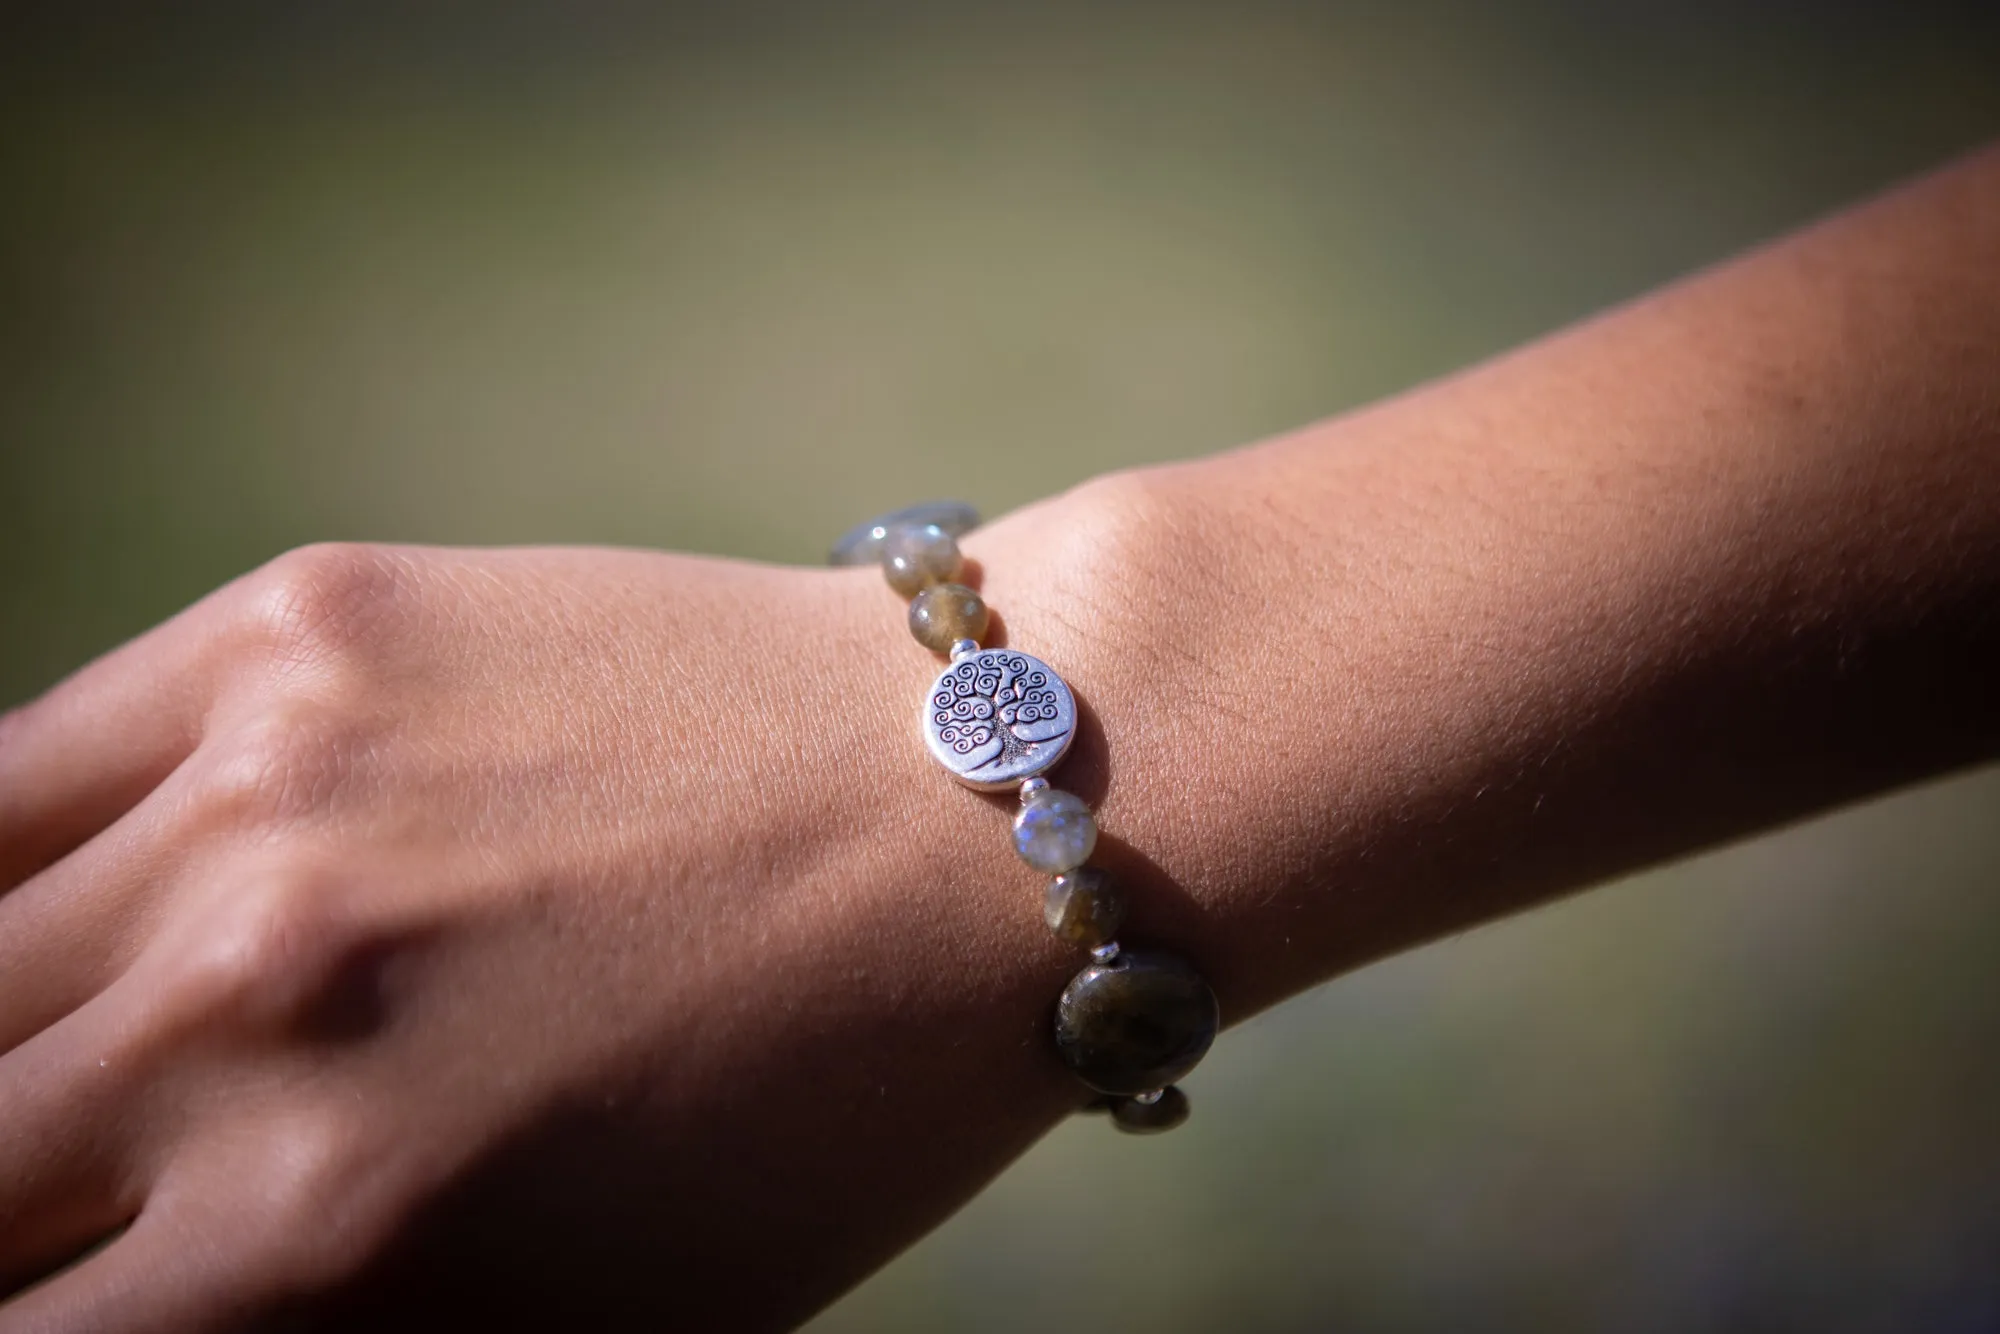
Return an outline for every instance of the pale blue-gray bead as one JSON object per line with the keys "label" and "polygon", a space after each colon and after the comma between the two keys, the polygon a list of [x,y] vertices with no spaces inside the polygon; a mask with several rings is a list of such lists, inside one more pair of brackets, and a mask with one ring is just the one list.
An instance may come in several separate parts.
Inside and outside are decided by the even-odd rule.
{"label": "pale blue-gray bead", "polygon": [[898,527],[934,524],[955,538],[963,535],[978,525],[978,514],[973,508],[960,502],[943,501],[914,505],[867,521],[852,528],[835,543],[829,555],[829,563],[835,565],[860,565],[875,564],[880,560],[883,543],[890,531]]}
{"label": "pale blue-gray bead", "polygon": [[913,597],[925,587],[953,581],[960,575],[962,559],[954,538],[936,523],[890,529],[881,545],[881,560],[886,580],[895,591],[905,597]]}
{"label": "pale blue-gray bead", "polygon": [[1096,844],[1097,830],[1094,818],[1083,800],[1069,793],[1050,788],[1024,805],[1012,823],[1016,851],[1026,864],[1046,874],[1059,875],[1080,867],[1089,857]]}

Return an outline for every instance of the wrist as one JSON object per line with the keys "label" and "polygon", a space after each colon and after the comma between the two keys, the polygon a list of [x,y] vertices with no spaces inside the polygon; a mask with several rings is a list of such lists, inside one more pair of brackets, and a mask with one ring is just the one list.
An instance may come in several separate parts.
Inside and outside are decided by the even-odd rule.
{"label": "wrist", "polygon": [[1077,694],[1081,723],[1077,740],[1057,779],[1096,809],[1100,834],[1095,860],[1125,888],[1129,939],[1182,954],[1210,976],[1230,1021],[1271,1003],[1267,950],[1248,906],[1271,884],[1284,848],[1305,832],[1266,763],[1276,757],[1246,751],[1242,734],[1262,722],[1261,682],[1239,639],[1265,644],[1274,638],[1253,602],[1247,613],[1224,560],[1233,516],[1205,492],[1199,468],[1171,467],[1111,474],[1017,512],[969,535],[965,551],[978,562],[989,602],[1003,609],[1005,642],[1057,664]]}
{"label": "wrist", "polygon": [[[1341,423],[1216,459],[1110,475],[1000,521],[967,539],[1008,612],[1009,641],[1062,662],[1089,721],[1063,779],[1099,808],[1104,865],[1128,885],[1130,933],[1189,957],[1207,973],[1231,1023],[1311,985],[1425,937],[1478,899],[1482,886],[1445,866],[1440,851],[1470,845],[1486,812],[1471,800],[1507,758],[1495,744],[1488,683],[1508,680],[1515,664],[1496,651],[1484,679],[1438,680],[1440,623],[1456,594],[1450,518],[1433,514],[1445,484],[1415,448],[1383,448],[1373,433]],[[1317,451],[1316,479],[1302,486],[1284,456],[1301,445]]]}
{"label": "wrist", "polygon": [[[944,811],[963,812],[992,832],[986,854],[962,847],[963,835],[939,839],[955,873],[974,868],[976,879],[1009,842],[1022,863],[990,879],[1007,886],[1010,910],[996,923],[988,895],[973,893],[956,900],[968,938],[990,937],[1004,946],[991,955],[996,975],[1038,978],[1028,1009],[1046,1022],[1049,1001],[1060,992],[1054,1047],[1081,1085],[1109,1099],[1114,1122],[1128,1130],[1167,1129],[1185,1115],[1185,1099],[1169,1086],[1198,1062],[1216,1031],[1216,999],[1197,969],[1153,940],[1128,940],[1119,920],[1122,872],[1144,857],[1112,836],[1100,842],[1092,807],[1101,801],[1108,772],[1103,730],[1094,717],[1080,721],[1064,677],[1070,669],[1052,644],[1080,648],[1089,619],[1078,582],[1060,577],[1065,557],[1114,530],[1075,496],[1038,508],[1064,542],[1037,541],[1032,522],[1005,528],[986,546],[985,563],[965,566],[951,537],[925,519],[902,513],[877,522],[886,583],[907,599],[910,633],[948,663],[916,692],[928,756],[955,784],[920,784]],[[1044,927],[1064,946],[1061,978],[1048,979],[1036,958],[1050,951],[1006,948],[1006,923]],[[991,617],[979,596],[956,581],[1037,590],[1025,616]],[[981,807],[1008,807],[1013,837]],[[1015,1011],[1011,1005],[980,1007],[997,1019]],[[1087,731],[1080,762],[1065,763]],[[869,540],[861,528],[841,549]],[[1072,1103],[1088,1097],[1073,1084]]]}

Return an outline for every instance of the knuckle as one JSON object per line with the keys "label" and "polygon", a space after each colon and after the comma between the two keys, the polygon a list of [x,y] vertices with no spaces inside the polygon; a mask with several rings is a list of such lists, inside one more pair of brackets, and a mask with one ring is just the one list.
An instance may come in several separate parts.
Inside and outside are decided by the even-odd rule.
{"label": "knuckle", "polygon": [[25,812],[28,807],[29,788],[25,782],[14,781],[25,769],[19,749],[32,704],[25,704],[0,712],[0,831],[11,832],[26,826]]}
{"label": "knuckle", "polygon": [[390,1214],[376,1203],[375,1175],[359,1169],[380,1157],[379,1131],[351,1112],[322,1102],[268,1111],[260,1116],[256,1131],[233,1152],[229,1170],[242,1187],[231,1210],[233,1226],[250,1229],[250,1240],[238,1249],[239,1272],[249,1295],[261,1302],[279,1303],[332,1292],[359,1275],[382,1251],[390,1231]]}
{"label": "knuckle", "polygon": [[360,543],[321,543],[298,548],[271,561],[251,579],[250,617],[254,633],[283,664],[309,664],[350,652],[393,604],[403,580],[403,563],[390,548]]}
{"label": "knuckle", "polygon": [[324,813],[351,778],[359,745],[335,716],[321,707],[301,701],[288,701],[268,706],[213,743],[195,797],[198,824],[229,829],[292,825]]}
{"label": "knuckle", "polygon": [[205,1029],[221,1019],[253,1030],[286,1026],[313,1000],[332,966],[350,947],[351,933],[334,907],[336,899],[328,873],[295,869],[274,873],[249,890],[217,898],[207,912],[196,914],[182,940],[175,942],[172,983],[166,997],[169,1020]]}
{"label": "knuckle", "polygon": [[64,734],[76,712],[72,704],[76,692],[65,688],[71,681],[64,681],[31,698],[0,711],[0,808],[4,808],[10,799],[25,800],[31,780],[31,771],[37,762],[45,759],[51,742]]}
{"label": "knuckle", "polygon": [[324,1108],[294,1113],[275,1124],[266,1146],[261,1187],[276,1239],[268,1259],[281,1282],[294,1289],[317,1289],[352,1274],[375,1249],[377,1231],[355,1188],[355,1166],[366,1159],[366,1129],[355,1116]]}

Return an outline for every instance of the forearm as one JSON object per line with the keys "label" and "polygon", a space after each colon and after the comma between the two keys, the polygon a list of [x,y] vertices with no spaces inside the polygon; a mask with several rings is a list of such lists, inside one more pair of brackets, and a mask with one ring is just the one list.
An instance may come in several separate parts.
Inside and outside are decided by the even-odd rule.
{"label": "forearm", "polygon": [[[1181,952],[1210,976],[1230,1022],[1347,969],[1636,866],[1994,753],[2000,734],[1990,683],[2000,676],[2000,435],[2000,159],[1989,159],[1472,372],[1289,437],[1212,459],[1108,478],[1001,520],[966,541],[1002,638],[1057,665],[1083,702],[1085,726],[1056,779],[1099,810],[1098,863],[1127,888],[1126,940]],[[878,761],[862,800],[890,808],[897,833],[862,892],[839,896],[845,931],[867,940],[901,1003],[862,1063],[819,1073],[827,1088],[882,1089],[878,1107],[848,1124],[838,1152],[799,1147],[817,1201],[841,1200],[843,1246],[821,1246],[822,1271],[796,1273],[802,1306],[864,1270],[940,1216],[1086,1094],[1053,1056],[1048,1013],[1078,958],[1041,929],[1038,884],[1006,847],[1004,805],[947,782],[909,736],[911,692],[926,677],[875,574],[821,575],[851,606],[855,654],[879,667],[853,743]],[[758,1236],[776,1236],[767,1200],[746,1202]],[[819,1215],[802,1207],[781,1235],[810,1237]]]}
{"label": "forearm", "polygon": [[1087,494],[1088,521],[1027,521],[1070,558],[1035,563],[1045,588],[1013,585],[1005,556],[991,560],[998,606],[1048,611],[1105,732],[1103,827],[1143,854],[1129,931],[1183,948],[1208,968],[1233,1019],[1354,965],[1648,862],[1993,754],[2000,738],[2000,203],[2000,156],[1990,154],[1882,202],[1484,367],[1375,408],[1254,448],[1113,482]]}

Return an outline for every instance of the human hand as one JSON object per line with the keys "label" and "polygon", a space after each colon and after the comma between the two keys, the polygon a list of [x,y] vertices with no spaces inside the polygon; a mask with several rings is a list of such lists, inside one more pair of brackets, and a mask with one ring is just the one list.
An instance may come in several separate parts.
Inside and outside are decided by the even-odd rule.
{"label": "human hand", "polygon": [[0,1331],[231,1329],[280,1311],[434,1327],[438,1313],[543,1314],[573,1328],[632,1322],[744,1329],[799,1319],[957,1205],[1080,1096],[1049,1055],[1044,1018],[1065,958],[1015,900],[1022,874],[991,829],[962,827],[978,800],[931,771],[909,724],[933,661],[903,634],[896,601],[868,571],[800,571],[633,552],[324,547],[295,552],[214,595],[0,722],[0,913],[0,1293],[131,1223],[104,1249],[0,1306]]}

